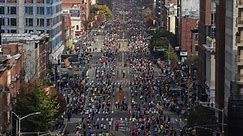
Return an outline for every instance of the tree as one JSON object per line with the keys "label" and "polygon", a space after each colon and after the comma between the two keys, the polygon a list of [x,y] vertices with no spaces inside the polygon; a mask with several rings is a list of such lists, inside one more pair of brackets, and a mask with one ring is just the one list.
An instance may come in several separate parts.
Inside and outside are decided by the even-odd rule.
{"label": "tree", "polygon": [[112,12],[108,6],[106,5],[99,4],[95,4],[93,8],[92,7],[92,11],[94,14],[98,14],[99,13],[97,12],[102,13],[105,15],[106,19],[108,19],[108,20],[112,18]]}
{"label": "tree", "polygon": [[179,61],[178,57],[174,49],[175,48],[170,47],[169,48],[166,53],[170,62],[171,68],[174,69],[175,69]]}
{"label": "tree", "polygon": [[52,129],[53,126],[56,125],[56,118],[60,116],[62,113],[63,109],[61,109],[60,102],[58,97],[54,95],[49,95],[45,90],[45,86],[43,81],[37,81],[39,82],[35,82],[27,84],[22,86],[22,89],[20,93],[17,97],[17,101],[15,109],[17,114],[21,117],[34,112],[41,112],[41,114],[39,115],[31,116],[25,119],[21,122],[21,127],[22,131],[33,132],[42,131],[46,131]]}
{"label": "tree", "polygon": [[[207,129],[212,129],[216,130],[217,124],[214,110],[211,109],[207,107],[200,106],[196,106],[196,107],[190,110],[188,115],[187,117],[187,121],[188,127],[195,128],[196,128],[196,132],[197,136],[208,136],[212,135],[212,131],[211,131]],[[204,128],[206,129],[203,129]]]}
{"label": "tree", "polygon": [[[156,57],[161,57],[165,60],[167,60],[170,56],[171,63],[173,66],[174,67],[175,67],[179,60],[175,51],[174,48],[176,45],[177,44],[176,37],[173,33],[166,31],[160,30],[156,30],[155,33],[150,33],[152,36],[151,40],[150,38],[150,43],[148,49],[149,47],[150,52]],[[158,52],[154,51],[154,48],[159,48],[165,50],[162,52]]]}
{"label": "tree", "polygon": [[158,20],[158,18],[156,17],[154,12],[149,8],[146,8],[142,10],[142,17],[143,17],[145,24],[146,22],[147,27],[155,27],[156,25],[155,23],[154,25],[154,20]]}

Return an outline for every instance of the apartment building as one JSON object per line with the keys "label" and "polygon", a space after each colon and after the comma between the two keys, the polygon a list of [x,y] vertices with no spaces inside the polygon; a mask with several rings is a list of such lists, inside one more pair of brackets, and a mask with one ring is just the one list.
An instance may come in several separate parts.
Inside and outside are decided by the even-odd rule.
{"label": "apartment building", "polygon": [[71,15],[66,13],[62,13],[62,31],[63,43],[66,47],[70,46],[68,45],[73,43],[71,43],[72,41],[72,39],[73,35],[72,37],[71,24]]}
{"label": "apartment building", "polygon": [[226,11],[225,16],[225,68],[225,78],[224,83],[225,81],[224,90],[224,107],[226,111],[225,113],[228,117],[229,125],[229,135],[232,136],[239,135],[243,133],[243,64],[243,27],[243,0],[226,0],[225,7]]}
{"label": "apartment building", "polygon": [[181,18],[181,24],[182,22],[181,27],[181,50],[180,55],[182,62],[186,61],[189,57],[190,58],[192,51],[191,53],[192,48],[195,48],[193,44],[191,43],[193,43],[192,32],[191,30],[196,29],[197,29],[198,25],[198,19],[193,17],[185,16]]}
{"label": "apartment building", "polygon": [[48,56],[49,56],[48,48],[49,44],[49,39],[48,35],[44,34],[38,34],[40,35],[32,34],[2,34],[2,43],[7,45],[13,43],[20,43],[23,45],[23,49],[25,53],[24,70],[24,80],[27,82],[36,79],[43,79],[46,77],[47,73]]}
{"label": "apartment building", "polygon": [[1,32],[4,33],[45,33],[49,34],[51,43],[49,46],[49,50],[51,53],[50,59],[54,61],[54,60],[58,60],[59,55],[61,54],[64,48],[62,45],[61,20],[61,14],[62,10],[61,5],[61,0],[0,0],[0,24],[2,25],[2,29]]}
{"label": "apartment building", "polygon": [[158,25],[161,29],[166,30],[167,30],[167,18],[168,10],[165,4],[165,0],[156,0],[156,3],[155,12],[158,19]]}
{"label": "apartment building", "polygon": [[215,19],[216,7],[215,2],[214,2],[211,0],[200,0],[200,15],[198,25],[198,52],[199,58],[198,73],[198,77],[200,84],[202,87],[202,89],[205,89],[206,73],[206,60],[204,44],[205,46],[207,39],[207,37],[214,38],[215,36]]}
{"label": "apartment building", "polygon": [[80,36],[82,31],[83,30],[84,30],[83,20],[81,16],[82,10],[82,2],[80,0],[76,0],[71,3],[71,1],[68,1],[64,0],[63,2],[62,0],[63,14],[69,14],[71,19],[71,34],[73,38],[76,36]]}
{"label": "apartment building", "polygon": [[9,44],[7,45],[1,45],[0,50],[0,101],[0,134],[7,135],[11,135],[11,125],[12,127],[11,120],[12,100],[14,100],[19,92],[20,90],[20,86],[22,79],[23,72],[24,54],[22,44]]}

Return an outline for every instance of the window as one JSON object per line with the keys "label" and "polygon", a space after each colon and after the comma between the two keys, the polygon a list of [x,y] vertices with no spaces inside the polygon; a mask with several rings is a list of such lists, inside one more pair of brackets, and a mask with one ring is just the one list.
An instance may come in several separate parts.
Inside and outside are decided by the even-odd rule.
{"label": "window", "polygon": [[44,0],[37,0],[37,3],[44,3]]}
{"label": "window", "polygon": [[33,26],[33,18],[26,18],[25,23],[26,26]]}
{"label": "window", "polygon": [[52,15],[52,7],[47,7],[46,10],[46,15]]}
{"label": "window", "polygon": [[17,0],[7,0],[7,3],[17,3]]}
{"label": "window", "polygon": [[46,0],[47,5],[48,4],[52,4],[54,2],[51,0]]}
{"label": "window", "polygon": [[16,16],[16,7],[10,7],[10,14],[15,14]]}
{"label": "window", "polygon": [[4,18],[0,18],[0,25],[5,25],[5,19]]}
{"label": "window", "polygon": [[47,19],[46,22],[47,26],[51,26],[52,22],[52,19]]}
{"label": "window", "polygon": [[52,31],[51,30],[47,30],[46,32],[51,38],[52,36]]}
{"label": "window", "polygon": [[37,26],[44,26],[44,19],[40,18],[42,19],[38,18],[37,21]]}
{"label": "window", "polygon": [[25,0],[25,3],[33,3],[33,0]]}
{"label": "window", "polygon": [[2,5],[0,8],[0,14],[5,14],[4,8],[5,9]]}
{"label": "window", "polygon": [[25,7],[25,14],[29,15],[33,15],[33,7]]}
{"label": "window", "polygon": [[76,25],[76,30],[79,30],[79,25]]}
{"label": "window", "polygon": [[44,7],[37,7],[37,14],[40,15],[44,15]]}
{"label": "window", "polygon": [[8,21],[8,25],[13,26],[17,26],[17,22],[16,18],[9,18]]}
{"label": "window", "polygon": [[61,5],[57,5],[55,6],[56,12],[56,13],[60,11],[61,11]]}
{"label": "window", "polygon": [[15,30],[11,30],[10,33],[17,33],[17,31]]}
{"label": "window", "polygon": [[5,0],[0,0],[0,3],[5,3]]}
{"label": "window", "polygon": [[45,32],[44,30],[37,30],[37,32],[41,34]]}

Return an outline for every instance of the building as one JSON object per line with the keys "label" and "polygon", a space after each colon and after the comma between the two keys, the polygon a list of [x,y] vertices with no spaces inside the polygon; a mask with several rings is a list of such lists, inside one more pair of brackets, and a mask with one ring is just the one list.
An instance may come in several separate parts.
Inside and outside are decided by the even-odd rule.
{"label": "building", "polygon": [[11,118],[12,102],[16,97],[20,90],[20,86],[22,79],[23,72],[24,54],[22,46],[22,44],[10,44],[6,45],[1,45],[0,64],[0,115],[0,134],[6,135],[10,135],[12,123],[11,125]]}
{"label": "building", "polygon": [[173,0],[169,2],[168,0],[167,1],[165,4],[167,8],[168,12],[166,13],[168,13],[167,18],[167,24],[168,22],[167,26],[168,24],[167,29],[167,31],[171,32],[175,34],[176,34],[177,30],[176,31],[177,27],[177,22],[178,24],[177,19],[177,7],[176,3],[173,2]]}
{"label": "building", "polygon": [[[182,2],[180,2],[181,4],[181,15],[184,16],[190,16],[199,17],[199,1],[201,0],[177,0]],[[206,1],[208,0],[204,0]]]}
{"label": "building", "polygon": [[190,54],[188,59],[192,60],[193,55],[194,56],[198,56],[198,29],[197,28],[195,29],[191,29],[191,37],[192,41],[191,39],[191,46],[192,44],[190,51],[189,49],[189,54]]}
{"label": "building", "polygon": [[198,70],[198,74],[199,84],[201,85],[201,89],[204,89],[205,87],[206,64],[205,61],[206,60],[205,55],[204,44],[206,44],[207,35],[208,36],[214,39],[215,35],[215,15],[216,9],[215,4],[216,3],[211,0],[200,0],[200,15],[198,25],[198,53],[199,57]]}
{"label": "building", "polygon": [[[225,77],[226,79],[225,72],[225,68],[226,70],[225,63],[225,51],[226,39],[225,35],[226,25],[225,19],[226,21],[226,16],[225,1],[227,0],[222,0],[218,3],[216,3],[216,29],[216,70],[216,84],[215,82],[216,88],[215,86],[216,92],[216,106],[221,109],[224,107],[224,100],[225,86],[222,86],[222,84],[225,84]],[[227,27],[233,27],[228,25]]]}
{"label": "building", "polygon": [[0,23],[2,26],[2,33],[32,33],[30,32],[39,33],[45,33],[49,34],[50,38],[50,45],[49,49],[51,53],[50,59],[54,61],[54,60],[58,60],[59,55],[62,53],[63,49],[62,42],[61,23],[61,14],[62,10],[61,5],[61,0],[0,0]]}
{"label": "building", "polygon": [[71,31],[72,31],[71,33],[72,37],[79,36],[81,32],[84,28],[83,23],[84,23],[83,21],[85,17],[84,16],[86,15],[83,15],[82,8],[84,5],[81,0],[63,0],[62,2],[63,14],[69,14],[71,19]]}
{"label": "building", "polygon": [[[243,133],[243,64],[243,26],[243,0],[234,0],[230,1],[226,0],[224,4],[221,0],[217,8],[222,10],[225,9],[225,54],[224,59],[225,65],[224,92],[224,96],[220,103],[223,99],[224,109],[226,110],[225,114],[228,118],[229,134],[230,136],[239,135]],[[219,98],[221,98],[223,93],[219,93]],[[219,58],[219,62],[220,60],[222,58]]]}
{"label": "building", "polygon": [[180,56],[182,61],[183,62],[189,58],[190,58],[191,54],[192,47],[193,48],[195,48],[193,44],[192,39],[193,41],[192,36],[192,31],[190,30],[197,29],[198,25],[198,20],[197,18],[193,18],[188,16],[185,16],[181,18],[181,48]]}
{"label": "building", "polygon": [[176,22],[177,20],[176,16],[170,15],[168,17],[168,31],[174,34],[176,34]]}
{"label": "building", "polygon": [[215,45],[216,47],[215,39],[210,38],[212,37],[207,36],[206,44],[203,45],[205,53],[205,66],[206,70],[205,79],[205,87],[206,93],[208,96],[208,101],[211,105],[215,106],[215,67],[216,69],[215,62]]}
{"label": "building", "polygon": [[67,47],[71,46],[72,45],[71,41],[72,43],[72,35],[73,37],[72,33],[71,29],[72,31],[71,20],[71,15],[66,13],[63,13],[62,16],[62,34],[63,44]]}
{"label": "building", "polygon": [[168,4],[175,4],[173,5],[177,4],[177,0],[166,0],[165,2]]}
{"label": "building", "polygon": [[38,79],[43,79],[45,78],[47,74],[48,54],[49,39],[48,35],[44,34],[39,35],[35,34],[2,34],[2,43],[7,45],[13,43],[19,43],[23,44],[23,49],[25,53],[24,70],[24,80],[27,82],[31,80]]}
{"label": "building", "polygon": [[165,0],[156,0],[156,6],[155,10],[156,16],[158,19],[158,25],[161,29],[166,30],[167,30],[167,15],[168,17],[167,13],[168,11],[166,10],[168,10],[165,4]]}

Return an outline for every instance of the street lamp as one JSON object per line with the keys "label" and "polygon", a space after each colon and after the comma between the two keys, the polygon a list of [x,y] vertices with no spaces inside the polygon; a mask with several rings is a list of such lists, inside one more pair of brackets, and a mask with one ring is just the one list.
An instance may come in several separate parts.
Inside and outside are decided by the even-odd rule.
{"label": "street lamp", "polygon": [[[221,117],[221,132],[222,136],[224,136],[224,111],[225,109],[224,108],[220,109],[215,107],[209,106],[204,105],[202,104],[202,106],[211,108],[219,112],[221,112],[222,116]],[[204,102],[201,102],[202,103]],[[199,102],[199,103],[200,103],[200,102]]]}
{"label": "street lamp", "polygon": [[22,120],[30,116],[41,114],[41,112],[37,112],[31,113],[23,117],[19,117],[16,113],[12,111],[12,112],[18,119],[18,136],[22,135],[21,134],[21,120]]}

